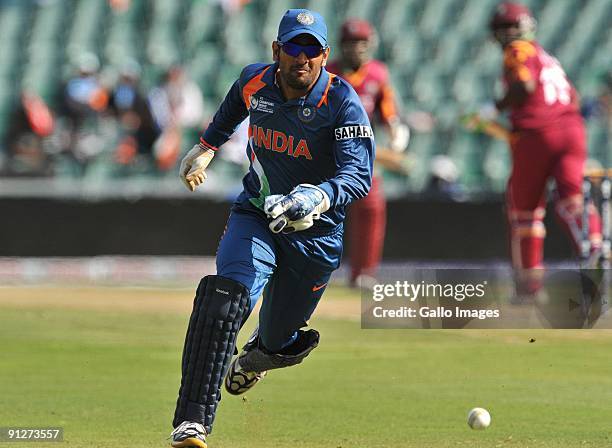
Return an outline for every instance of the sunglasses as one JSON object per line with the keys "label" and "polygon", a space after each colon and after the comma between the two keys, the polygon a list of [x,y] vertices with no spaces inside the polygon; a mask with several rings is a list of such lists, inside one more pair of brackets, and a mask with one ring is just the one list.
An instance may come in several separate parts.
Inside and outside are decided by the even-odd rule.
{"label": "sunglasses", "polygon": [[308,45],[304,46],[290,42],[284,43],[278,43],[284,52],[290,56],[294,57],[298,57],[302,53],[304,53],[308,59],[316,58],[321,55],[325,48],[315,45]]}

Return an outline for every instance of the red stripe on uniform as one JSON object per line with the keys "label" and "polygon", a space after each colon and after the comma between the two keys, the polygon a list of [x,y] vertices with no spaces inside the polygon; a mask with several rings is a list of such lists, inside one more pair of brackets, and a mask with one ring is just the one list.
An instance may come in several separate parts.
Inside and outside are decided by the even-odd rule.
{"label": "red stripe on uniform", "polygon": [[200,140],[199,144],[206,149],[212,149],[213,151],[217,151],[218,149],[219,148],[212,145],[207,142],[201,137]]}

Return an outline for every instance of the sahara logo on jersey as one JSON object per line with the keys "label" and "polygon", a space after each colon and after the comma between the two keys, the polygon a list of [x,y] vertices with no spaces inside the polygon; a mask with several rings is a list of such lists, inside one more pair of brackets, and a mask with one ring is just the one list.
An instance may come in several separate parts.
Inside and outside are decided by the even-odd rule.
{"label": "sahara logo on jersey", "polygon": [[313,160],[306,139],[299,139],[296,144],[297,139],[291,135],[287,135],[280,131],[258,127],[257,125],[252,125],[249,129],[249,137],[253,137],[253,144],[258,147],[281,153],[285,153],[296,158],[300,157],[304,157],[309,160]]}
{"label": "sahara logo on jersey", "polygon": [[350,139],[357,138],[373,138],[374,136],[373,132],[370,126],[362,125],[357,125],[353,126],[348,126],[334,129],[335,138],[337,141]]}

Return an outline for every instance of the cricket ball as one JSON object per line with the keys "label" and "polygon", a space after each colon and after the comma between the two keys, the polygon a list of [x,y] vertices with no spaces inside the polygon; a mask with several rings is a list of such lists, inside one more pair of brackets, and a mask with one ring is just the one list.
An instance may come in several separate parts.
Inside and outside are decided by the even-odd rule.
{"label": "cricket ball", "polygon": [[489,413],[486,409],[477,407],[469,411],[468,416],[467,422],[470,427],[475,430],[482,430],[487,428],[491,423],[491,417]]}

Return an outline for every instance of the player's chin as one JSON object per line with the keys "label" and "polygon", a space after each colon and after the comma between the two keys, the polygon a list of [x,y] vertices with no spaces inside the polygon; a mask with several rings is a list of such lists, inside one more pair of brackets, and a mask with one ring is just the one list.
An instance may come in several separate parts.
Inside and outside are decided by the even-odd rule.
{"label": "player's chin", "polygon": [[288,85],[294,89],[299,90],[303,90],[308,88],[311,84],[312,80],[310,75],[305,74],[298,76],[291,76],[287,81]]}

